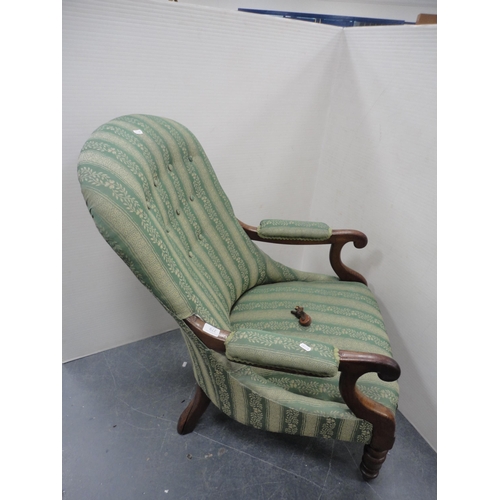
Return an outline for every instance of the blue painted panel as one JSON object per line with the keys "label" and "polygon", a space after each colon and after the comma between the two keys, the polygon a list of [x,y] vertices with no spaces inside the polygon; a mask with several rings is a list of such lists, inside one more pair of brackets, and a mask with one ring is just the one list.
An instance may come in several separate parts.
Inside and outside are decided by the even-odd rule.
{"label": "blue painted panel", "polygon": [[280,11],[249,9],[240,8],[239,11],[260,14],[276,16],[286,18],[332,25],[343,27],[372,26],[383,25],[392,25],[415,24],[406,22],[403,20],[383,19],[347,16],[342,16],[321,14]]}

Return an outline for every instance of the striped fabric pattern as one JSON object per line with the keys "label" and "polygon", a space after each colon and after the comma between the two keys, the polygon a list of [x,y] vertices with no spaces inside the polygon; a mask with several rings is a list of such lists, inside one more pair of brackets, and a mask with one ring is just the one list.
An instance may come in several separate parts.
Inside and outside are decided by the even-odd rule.
{"label": "striped fabric pattern", "polygon": [[[331,281],[278,283],[259,286],[249,291],[236,302],[231,314],[232,328],[237,331],[251,329],[282,333],[301,342],[321,342],[338,349],[375,353],[392,357],[391,347],[377,302],[368,288],[364,284],[333,279]],[[367,374],[360,379],[358,384],[361,391],[371,398],[395,412],[399,395],[398,382],[384,382],[375,374]],[[295,378],[295,391],[311,397],[316,397],[326,390],[324,385],[314,390],[307,383],[307,377]],[[296,317],[289,312],[298,304],[312,317],[312,324],[307,327],[301,326]],[[328,389],[333,399],[341,402],[337,376],[331,380],[332,387]],[[290,378],[270,376],[274,382],[285,388],[289,388]]]}
{"label": "striped fabric pattern", "polygon": [[246,235],[235,217],[230,203],[219,183],[207,157],[195,137],[183,126],[173,121],[147,115],[129,115],[114,120],[98,128],[85,144],[79,157],[78,174],[87,205],[100,232],[141,281],[175,319],[184,319],[195,313],[218,328],[229,329],[229,314],[232,304],[248,289],[264,283],[299,279],[306,276],[274,261],[256,247]]}
{"label": "striped fabric pattern", "polygon": [[[338,384],[332,383],[335,379],[296,375],[239,364],[231,362],[222,354],[206,349],[198,338],[186,326],[181,325],[194,367],[194,372],[197,382],[213,403],[224,413],[243,424],[267,431],[366,443],[371,441],[372,425],[366,421],[356,418],[343,402],[338,391]],[[309,393],[301,389],[306,384],[310,389]]]}
{"label": "striped fabric pattern", "polygon": [[329,239],[332,234],[332,230],[327,224],[319,222],[273,219],[267,219],[262,221],[257,228],[257,232],[260,237],[271,240],[288,240],[311,241],[324,241]]}
{"label": "striped fabric pattern", "polygon": [[[304,306],[314,321],[307,331],[308,339],[342,349],[369,350],[390,355],[390,348],[374,298],[364,285],[340,282],[333,277],[294,270],[273,260],[258,248],[243,231],[202,147],[191,132],[175,121],[148,115],[127,115],[108,122],[97,129],[82,148],[78,165],[78,176],[87,206],[100,233],[136,276],[179,323],[191,356],[196,380],[215,405],[228,415],[245,424],[272,431],[368,442],[371,435],[371,425],[355,417],[343,403],[338,390],[338,376],[322,378],[290,374],[232,362],[225,356],[208,349],[189,329],[182,320],[194,314],[217,328],[232,331],[247,329],[281,333],[295,337],[305,334],[289,311],[297,305]],[[381,385],[377,377],[365,376],[360,385],[365,393],[394,410],[397,403],[397,385]]]}
{"label": "striped fabric pattern", "polygon": [[307,340],[291,336],[286,332],[271,332],[267,331],[238,329],[230,334],[225,343],[227,359],[245,364],[294,372],[323,377],[334,377],[338,371],[339,358],[338,349],[326,343]]}

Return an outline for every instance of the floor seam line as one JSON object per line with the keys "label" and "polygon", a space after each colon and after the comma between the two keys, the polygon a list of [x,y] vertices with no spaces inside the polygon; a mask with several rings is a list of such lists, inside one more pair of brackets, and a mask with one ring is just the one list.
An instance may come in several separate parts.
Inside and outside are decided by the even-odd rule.
{"label": "floor seam line", "polygon": [[321,489],[321,485],[320,485],[309,479],[291,471],[285,469],[260,458],[238,449],[230,446],[224,443],[218,441],[214,439],[199,433],[200,432],[193,431],[193,434],[197,434],[201,437],[233,450],[234,451],[244,454],[248,456],[264,463],[287,473],[293,475],[298,478],[302,479],[316,486]]}

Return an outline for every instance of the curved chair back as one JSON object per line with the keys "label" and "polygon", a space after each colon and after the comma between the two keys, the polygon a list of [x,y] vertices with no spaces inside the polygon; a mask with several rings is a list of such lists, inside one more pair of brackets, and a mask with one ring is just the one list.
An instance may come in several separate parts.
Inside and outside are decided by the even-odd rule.
{"label": "curved chair back", "polygon": [[206,321],[221,329],[230,329],[229,315],[232,305],[247,290],[259,284],[296,279],[294,271],[274,261],[256,247],[242,229],[201,145],[190,131],[175,121],[147,115],[129,115],[112,120],[97,129],[82,148],[78,166],[78,176],[88,208],[101,234],[139,279],[155,296],[169,313],[179,321],[196,313]]}

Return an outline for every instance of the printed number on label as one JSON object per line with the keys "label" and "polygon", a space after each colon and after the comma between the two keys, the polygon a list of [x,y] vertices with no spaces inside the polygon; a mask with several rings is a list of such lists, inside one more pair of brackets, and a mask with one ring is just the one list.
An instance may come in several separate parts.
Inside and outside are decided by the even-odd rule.
{"label": "printed number on label", "polygon": [[221,330],[207,323],[205,323],[205,324],[203,327],[203,331],[215,337],[219,337],[220,331]]}

